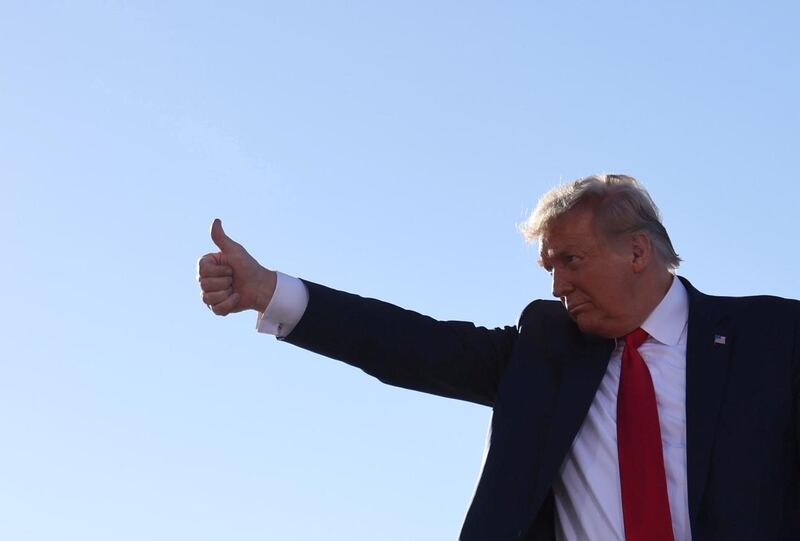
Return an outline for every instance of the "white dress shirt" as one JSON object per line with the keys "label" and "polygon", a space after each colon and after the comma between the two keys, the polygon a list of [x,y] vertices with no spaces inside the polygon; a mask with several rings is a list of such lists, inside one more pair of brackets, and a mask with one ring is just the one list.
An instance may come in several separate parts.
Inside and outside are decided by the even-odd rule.
{"label": "white dress shirt", "polygon": [[[553,486],[556,509],[556,537],[561,541],[598,540],[624,540],[624,534],[616,432],[616,407],[621,358],[624,342],[620,340],[611,355],[608,367],[585,419],[561,467]],[[680,280],[674,278],[670,290],[641,326],[650,335],[639,349],[652,377],[659,415],[669,502],[675,541],[689,541],[691,537],[688,508],[686,449],[685,377],[688,312],[688,295]],[[308,303],[308,292],[301,280],[279,272],[275,292],[265,311],[258,316],[257,331],[281,337],[287,336],[301,319]]]}

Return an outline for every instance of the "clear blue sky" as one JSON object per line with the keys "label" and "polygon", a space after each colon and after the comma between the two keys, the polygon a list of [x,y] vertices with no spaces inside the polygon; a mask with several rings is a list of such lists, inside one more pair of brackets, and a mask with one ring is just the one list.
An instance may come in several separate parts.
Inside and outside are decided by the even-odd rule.
{"label": "clear blue sky", "polygon": [[196,258],[213,249],[207,231],[214,216],[265,265],[328,285],[391,301],[440,318],[470,320],[488,326],[512,324],[530,299],[549,296],[549,280],[514,228],[543,191],[559,182],[600,171],[635,175],[650,188],[685,263],[680,271],[706,292],[736,295],[766,293],[798,298],[798,172],[800,74],[797,2],[403,2],[3,2],[0,6],[0,224],[3,242],[0,377],[0,539],[18,541],[247,540],[454,540],[479,472],[489,409],[385,386],[360,371],[256,334],[253,313],[216,318],[201,303],[195,277]]}

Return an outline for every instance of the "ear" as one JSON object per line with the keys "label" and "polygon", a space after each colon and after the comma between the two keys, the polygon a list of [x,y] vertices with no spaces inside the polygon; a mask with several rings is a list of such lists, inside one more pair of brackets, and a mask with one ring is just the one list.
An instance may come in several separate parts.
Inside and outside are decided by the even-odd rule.
{"label": "ear", "polygon": [[629,245],[631,257],[631,261],[634,273],[641,273],[647,269],[653,259],[653,248],[649,236],[643,232],[635,232],[629,236]]}

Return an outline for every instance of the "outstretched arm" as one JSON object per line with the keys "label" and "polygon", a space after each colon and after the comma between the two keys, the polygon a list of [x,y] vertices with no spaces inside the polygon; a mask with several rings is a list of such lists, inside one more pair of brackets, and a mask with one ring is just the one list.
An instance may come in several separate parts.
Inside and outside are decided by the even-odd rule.
{"label": "outstretched arm", "polygon": [[[305,281],[308,292],[308,304],[295,328],[286,336],[278,335],[289,342],[358,367],[386,383],[425,392],[489,405],[493,405],[499,383],[515,344],[518,332],[516,327],[490,329],[459,321],[441,321],[374,299],[365,298]],[[276,291],[277,273],[262,266],[240,245],[225,235],[220,220],[214,220],[210,235],[220,251],[204,255],[198,262],[198,274],[203,300],[214,313],[221,316],[250,309],[265,313]]]}

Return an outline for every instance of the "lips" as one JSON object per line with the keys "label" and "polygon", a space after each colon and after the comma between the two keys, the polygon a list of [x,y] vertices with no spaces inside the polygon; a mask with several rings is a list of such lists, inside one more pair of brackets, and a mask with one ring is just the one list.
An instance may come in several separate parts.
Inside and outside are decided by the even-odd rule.
{"label": "lips", "polygon": [[573,305],[570,303],[568,303],[568,312],[570,315],[574,315],[579,311],[589,306],[589,301],[585,301]]}

